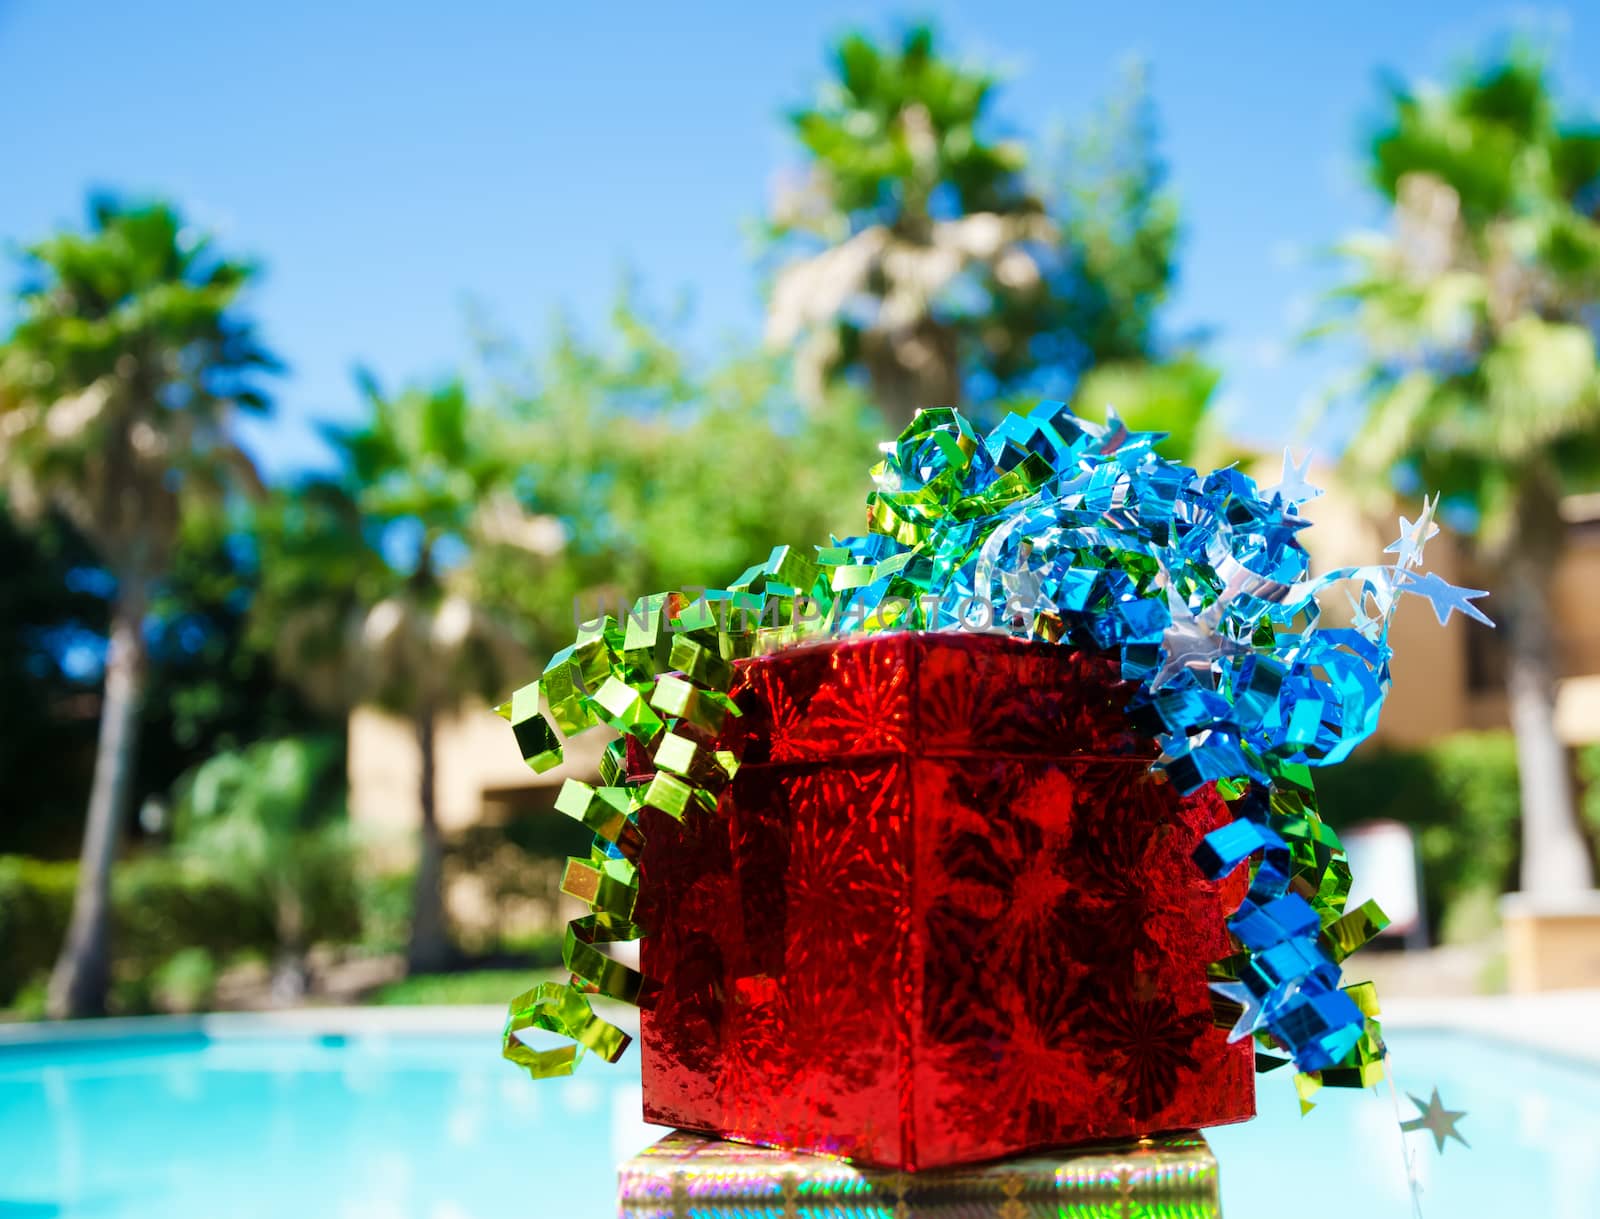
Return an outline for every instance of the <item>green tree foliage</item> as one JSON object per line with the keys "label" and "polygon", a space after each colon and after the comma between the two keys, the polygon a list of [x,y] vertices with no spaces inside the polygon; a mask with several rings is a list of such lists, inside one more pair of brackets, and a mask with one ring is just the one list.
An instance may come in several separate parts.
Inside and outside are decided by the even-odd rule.
{"label": "green tree foliage", "polygon": [[149,685],[142,720],[138,792],[167,793],[181,775],[218,753],[237,750],[264,738],[342,733],[343,721],[320,710],[276,673],[269,642],[251,629],[251,611],[261,585],[260,557],[251,544],[251,513],[239,504],[237,510],[192,512],[186,520],[167,575],[152,598],[146,629],[150,659]]}
{"label": "green tree foliage", "polygon": [[495,392],[514,421],[518,471],[511,500],[497,500],[482,517],[472,577],[483,601],[510,608],[532,650],[542,654],[570,642],[577,623],[664,588],[719,587],[780,544],[810,545],[865,528],[864,505],[876,443],[885,438],[882,420],[851,392],[835,392],[811,407],[795,403],[785,362],[745,353],[704,368],[683,357],[664,323],[651,319],[625,293],[616,306],[608,342],[596,344],[561,326],[548,347],[531,358],[504,344],[493,361]]}
{"label": "green tree foliage", "polygon": [[1395,820],[1413,830],[1422,873],[1423,898],[1428,924],[1435,939],[1452,940],[1454,932],[1482,933],[1483,928],[1468,926],[1474,911],[1492,907],[1512,878],[1515,866],[1518,816],[1516,751],[1513,740],[1504,732],[1458,733],[1420,748],[1363,748],[1344,764],[1324,769],[1316,778],[1320,809],[1336,830],[1371,820]]}
{"label": "green tree foliage", "polygon": [[[115,961],[109,1007],[116,1014],[141,1014],[163,1005],[159,977],[176,958],[201,952],[209,959],[213,976],[241,956],[272,956],[282,953],[278,916],[267,891],[246,872],[236,877],[225,872],[225,863],[180,850],[142,853],[118,862],[112,885]],[[32,1002],[64,940],[72,906],[78,867],[76,861],[49,861],[23,856],[0,855],[0,1007],[12,1005],[38,1015]],[[368,939],[369,896],[362,896],[359,908],[343,878],[337,884],[320,884],[310,915],[311,937],[320,942],[345,943]]]}
{"label": "green tree foliage", "polygon": [[1064,255],[1060,269],[1072,282],[1059,284],[1046,303],[1053,312],[1040,323],[1067,348],[1057,358],[1075,367],[1105,363],[1143,363],[1161,348],[1157,314],[1167,299],[1177,272],[1177,252],[1181,237],[1180,209],[1159,150],[1159,127],[1142,65],[1132,62],[1099,113],[1080,131],[1067,130],[1055,138],[1041,174],[1043,194],[1064,235]]}
{"label": "green tree foliage", "polygon": [[918,407],[961,401],[964,373],[974,364],[999,376],[1025,363],[1027,335],[1015,327],[990,324],[997,315],[1045,291],[1038,252],[1052,237],[1042,201],[1023,179],[1026,153],[1019,143],[994,138],[991,109],[998,81],[988,71],[956,65],[942,55],[930,27],[914,27],[895,45],[881,46],[862,33],[847,34],[834,49],[832,71],[815,104],[792,112],[790,123],[809,160],[807,179],[776,201],[771,230],[793,257],[776,275],[770,303],[768,338],[784,346],[801,337],[800,366],[813,396],[823,380],[858,369],[888,417],[898,428]]}
{"label": "green tree foliage", "polygon": [[299,999],[308,987],[307,951],[318,940],[347,937],[356,922],[354,857],[343,805],[343,750],[337,737],[289,737],[257,742],[241,749],[219,752],[186,775],[178,784],[171,836],[182,858],[233,887],[272,915],[275,954],[274,991],[283,1000]]}
{"label": "green tree foliage", "polygon": [[264,585],[254,616],[256,638],[321,707],[370,701],[413,720],[423,761],[419,799],[422,833],[409,961],[418,973],[438,969],[453,959],[440,899],[441,843],[435,814],[432,767],[436,719],[467,702],[496,702],[535,669],[533,657],[569,642],[579,622],[661,588],[722,584],[782,541],[808,545],[835,532],[859,531],[881,423],[848,394],[804,410],[794,403],[783,364],[761,356],[737,356],[706,370],[683,358],[664,325],[648,319],[624,297],[614,313],[608,342],[593,345],[565,326],[533,357],[503,338],[489,341],[476,389],[459,381],[387,395],[366,384],[367,421],[330,432],[343,471],[276,496],[261,514],[257,542]]}
{"label": "green tree foliage", "polygon": [[1161,332],[1160,315],[1176,280],[1182,230],[1180,208],[1159,151],[1159,127],[1142,66],[1133,63],[1099,113],[1079,131],[1066,131],[1056,139],[1042,169],[1043,193],[1059,231],[1059,252],[1051,262],[1050,291],[1037,301],[1038,313],[1028,320],[1034,363],[1023,380],[1001,385],[1011,409],[1025,409],[1039,393],[1068,398],[1081,415],[1102,420],[1109,405],[1135,429],[1169,432],[1162,451],[1195,464],[1223,465],[1239,456],[1222,435],[1219,422],[1207,412],[1222,375],[1188,342],[1175,342]]}
{"label": "green tree foliage", "polygon": [[26,529],[0,506],[0,665],[0,790],[5,791],[5,815],[0,818],[0,851],[54,856],[73,852],[79,846],[87,782],[77,780],[92,769],[96,683],[71,660],[103,646],[106,614],[105,599],[83,583],[80,574],[97,570],[96,557],[69,524],[53,513]]}
{"label": "green tree foliage", "polygon": [[469,700],[485,702],[503,695],[521,654],[510,632],[474,593],[472,570],[481,522],[502,503],[517,460],[507,417],[475,404],[460,381],[384,395],[370,379],[362,379],[369,417],[356,427],[330,429],[329,436],[341,459],[341,476],[311,482],[277,498],[263,515],[259,540],[264,581],[255,621],[282,668],[324,706],[348,708],[367,701],[412,721],[419,747],[420,846],[408,963],[414,972],[443,969],[453,958],[441,893],[441,841],[436,809],[436,730],[438,720]]}
{"label": "green tree foliage", "polygon": [[[66,858],[81,846],[95,747],[95,718],[115,583],[87,542],[57,513],[25,529],[0,509],[0,625],[0,695],[5,730],[0,733],[0,783],[11,796],[6,817],[0,820],[0,851]],[[269,655],[246,635],[246,621],[259,576],[235,513],[195,512],[186,519],[167,574],[155,588],[144,624],[150,670],[137,733],[140,744],[131,793],[134,808],[150,797],[162,799],[178,776],[215,753],[258,738],[334,728],[275,676]]]}
{"label": "green tree foliage", "polygon": [[999,79],[987,69],[955,63],[944,54],[931,27],[917,25],[892,44],[849,33],[834,49],[831,71],[814,104],[793,111],[789,121],[806,157],[805,175],[776,198],[768,226],[779,264],[769,300],[768,339],[778,347],[795,347],[800,388],[809,397],[840,377],[862,382],[896,428],[921,406],[977,401],[1015,406],[1037,396],[1077,397],[1091,414],[1104,409],[1107,391],[1127,418],[1159,423],[1192,438],[1217,377],[1191,355],[1167,352],[1155,322],[1174,278],[1179,216],[1156,145],[1154,116],[1140,71],[1134,70],[1103,113],[1084,133],[1063,139],[1048,166],[1004,132],[993,113]]}
{"label": "green tree foliage", "polygon": [[1560,505],[1564,494],[1600,487],[1600,382],[1596,365],[1595,310],[1600,298],[1600,129],[1592,120],[1563,118],[1540,60],[1518,49],[1461,75],[1449,88],[1393,86],[1368,158],[1371,182],[1393,209],[1390,233],[1357,235],[1345,243],[1350,279],[1337,293],[1334,327],[1356,335],[1366,356],[1355,381],[1362,419],[1345,457],[1356,483],[1386,499],[1396,485],[1442,491],[1445,509],[1466,527],[1479,568],[1495,574],[1498,610],[1508,645],[1508,695],[1517,742],[1523,813],[1522,888],[1543,895],[1582,890],[1592,883],[1590,856],[1574,815],[1569,766],[1554,725],[1554,685],[1559,672],[1550,602],[1550,575],[1566,541]]}
{"label": "green tree foliage", "polygon": [[229,423],[236,411],[265,409],[259,376],[275,367],[237,301],[254,274],[253,266],[222,257],[167,204],[129,204],[99,196],[91,201],[87,232],[62,232],[26,249],[18,322],[0,349],[0,467],[14,511],[36,519],[51,508],[61,513],[94,549],[114,585],[99,735],[73,922],[51,985],[51,1007],[58,1013],[84,1014],[102,1009],[110,965],[107,941],[110,872],[132,795],[138,721],[148,665],[144,623],[153,595],[170,568],[184,516],[197,501],[214,500],[232,483],[255,484],[250,464],[231,440]]}

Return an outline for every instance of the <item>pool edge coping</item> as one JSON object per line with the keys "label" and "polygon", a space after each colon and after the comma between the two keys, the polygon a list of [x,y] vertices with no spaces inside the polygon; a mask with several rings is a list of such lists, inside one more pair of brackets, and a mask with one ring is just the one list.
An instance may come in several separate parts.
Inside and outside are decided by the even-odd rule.
{"label": "pool edge coping", "polygon": [[[409,1005],[405,1006],[336,1006],[172,1016],[165,1015],[0,1024],[0,1047],[45,1046],[139,1038],[199,1036],[214,1040],[269,1036],[300,1036],[412,1034],[500,1034],[506,1011],[501,1005]],[[1600,1046],[1593,1043],[1591,1033],[1600,1023],[1599,989],[1522,995],[1396,998],[1385,1002],[1381,1018],[1386,1029],[1466,1034],[1600,1068]],[[617,1004],[606,1016],[637,1035],[637,1011]]]}
{"label": "pool edge coping", "polygon": [[1600,1025],[1600,988],[1512,995],[1480,995],[1445,997],[1416,996],[1386,1001],[1380,1017],[1385,1028],[1465,1034],[1576,1063],[1591,1069],[1600,1067],[1600,1046],[1593,1037],[1593,1030]]}
{"label": "pool edge coping", "polygon": [[[344,1034],[489,1033],[499,1036],[507,1014],[504,1005],[398,1005],[394,1006],[334,1006],[236,1012],[94,1018],[74,1020],[0,1023],[0,1047],[107,1041],[133,1038],[199,1036],[219,1040],[270,1035],[303,1035],[309,1037]],[[625,1016],[608,1011],[607,1018],[628,1025]],[[637,1032],[636,1014],[628,1031]]]}

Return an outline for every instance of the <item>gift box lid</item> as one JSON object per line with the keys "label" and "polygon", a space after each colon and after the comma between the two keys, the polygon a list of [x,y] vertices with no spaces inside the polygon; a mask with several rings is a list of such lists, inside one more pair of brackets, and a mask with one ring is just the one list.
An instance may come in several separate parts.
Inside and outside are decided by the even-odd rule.
{"label": "gift box lid", "polygon": [[[887,754],[950,755],[972,754],[1099,758],[1148,765],[1158,753],[1154,740],[1140,732],[1124,711],[1135,686],[1121,679],[1117,659],[1100,653],[972,632],[903,632],[796,647],[771,655],[740,661],[731,694],[741,714],[725,726],[718,744],[739,754],[742,765],[807,764]],[[630,771],[638,777],[649,773],[649,761],[639,749],[630,759]]]}

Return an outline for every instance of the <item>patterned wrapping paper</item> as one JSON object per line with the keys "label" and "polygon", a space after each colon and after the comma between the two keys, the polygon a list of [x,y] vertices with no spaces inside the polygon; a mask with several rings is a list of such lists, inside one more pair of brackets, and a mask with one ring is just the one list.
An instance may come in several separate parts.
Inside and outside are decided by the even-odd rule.
{"label": "patterned wrapping paper", "polygon": [[995,636],[899,634],[797,649],[741,664],[728,740],[746,759],[714,815],[678,821],[644,810],[639,911],[645,992],[641,1020],[646,1118],[654,1122],[912,1170],[977,1161],[1039,1148],[1241,1120],[1253,1115],[1252,1049],[1215,1026],[1205,967],[1230,950],[1225,920],[1243,893],[1244,875],[1219,884],[1197,878],[1190,856],[1206,833],[1229,820],[1225,805],[1210,787],[1186,797],[1148,769],[1155,747],[1130,729],[1115,661],[1065,648],[1043,649]]}
{"label": "patterned wrapping paper", "polygon": [[731,1143],[677,1131],[621,1166],[618,1180],[619,1214],[625,1219],[885,1219],[1185,1219],[1219,1219],[1217,1164],[1204,1138],[1193,1134],[1177,1134],[1057,1155],[1026,1157],[999,1164],[910,1175],[856,1167],[840,1160]]}

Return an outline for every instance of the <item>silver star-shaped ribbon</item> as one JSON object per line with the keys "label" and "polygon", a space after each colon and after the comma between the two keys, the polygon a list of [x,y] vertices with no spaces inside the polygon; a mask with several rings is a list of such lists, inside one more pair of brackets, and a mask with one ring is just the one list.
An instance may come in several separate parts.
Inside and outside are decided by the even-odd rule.
{"label": "silver star-shaped ribbon", "polygon": [[1346,597],[1352,609],[1351,627],[1370,641],[1377,641],[1386,623],[1385,617],[1380,613],[1369,613],[1367,607],[1370,590],[1364,585],[1359,596],[1346,590]]}
{"label": "silver star-shaped ribbon", "polygon": [[1404,516],[1400,516],[1400,537],[1386,547],[1384,552],[1397,554],[1396,566],[1403,571],[1422,565],[1425,543],[1440,531],[1433,518],[1438,501],[1436,494],[1431,500],[1425,498],[1422,512],[1414,523]]}
{"label": "silver star-shaped ribbon", "polygon": [[1211,674],[1214,661],[1245,655],[1252,650],[1250,645],[1230,638],[1219,630],[1224,602],[1220,598],[1199,615],[1194,615],[1173,586],[1167,587],[1170,622],[1162,637],[1162,663],[1151,681],[1150,690],[1159,689],[1185,669],[1195,672],[1197,677]]}
{"label": "silver star-shaped ribbon", "polygon": [[1308,454],[1303,463],[1297,466],[1293,461],[1291,451],[1286,447],[1284,452],[1282,471],[1279,484],[1261,491],[1261,497],[1270,503],[1275,498],[1281,499],[1284,504],[1302,503],[1322,495],[1323,491],[1306,480],[1312,457]]}
{"label": "silver star-shaped ribbon", "polygon": [[1447,623],[1452,612],[1458,611],[1487,625],[1494,626],[1494,622],[1470,601],[1489,595],[1486,591],[1453,586],[1431,571],[1419,575],[1401,570],[1405,578],[1399,585],[1399,591],[1423,597],[1431,603],[1439,623],[1443,625]]}

